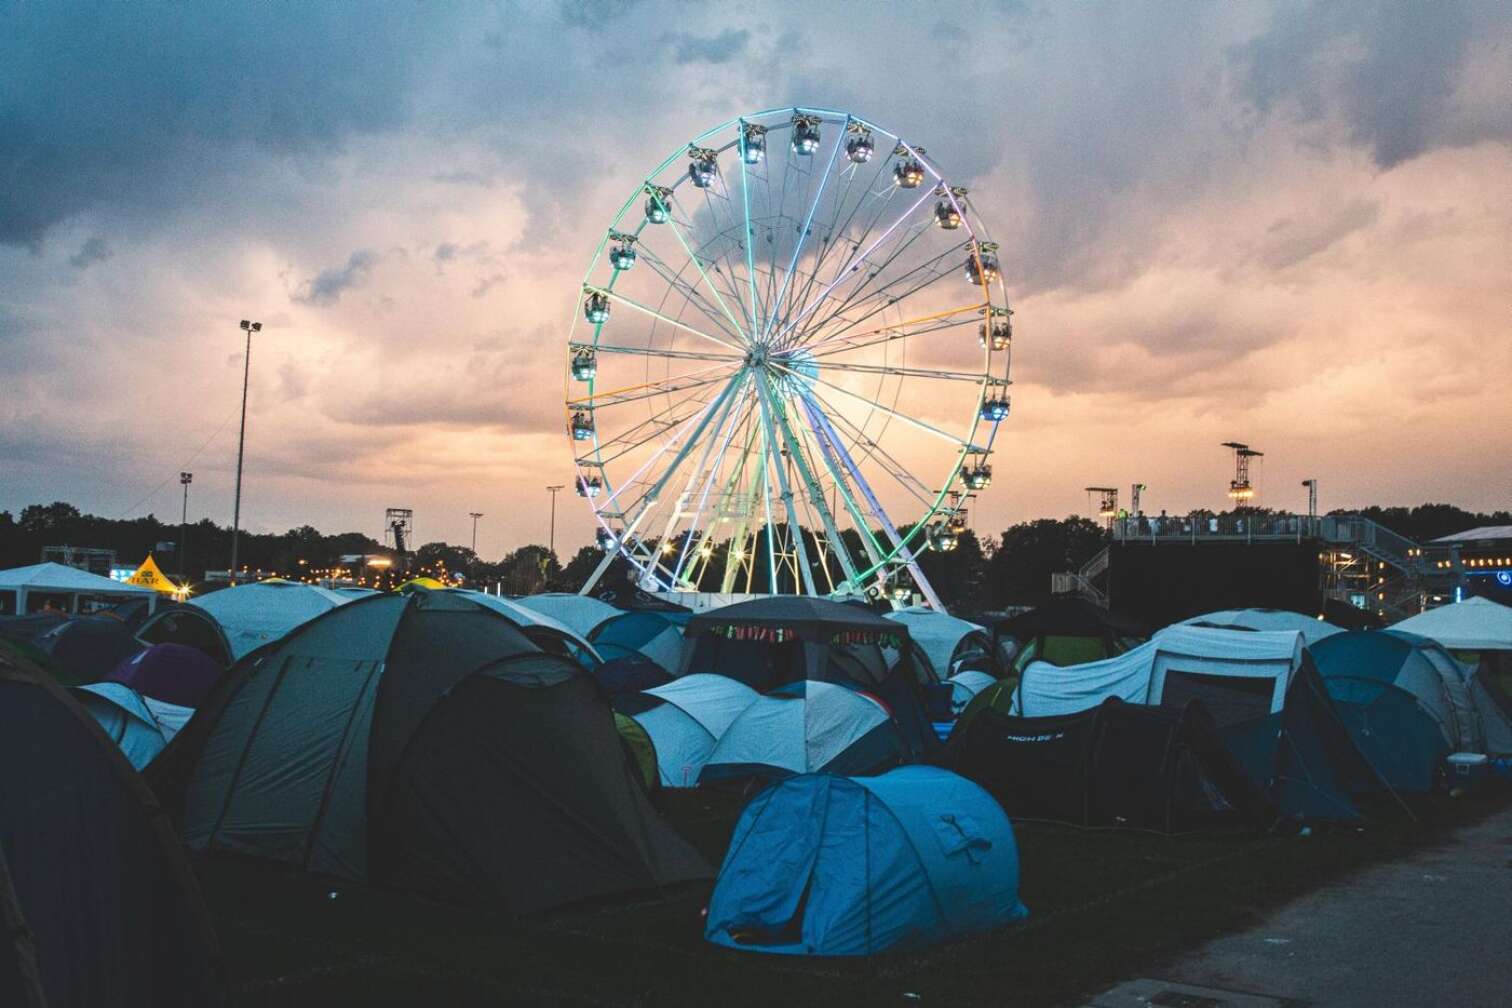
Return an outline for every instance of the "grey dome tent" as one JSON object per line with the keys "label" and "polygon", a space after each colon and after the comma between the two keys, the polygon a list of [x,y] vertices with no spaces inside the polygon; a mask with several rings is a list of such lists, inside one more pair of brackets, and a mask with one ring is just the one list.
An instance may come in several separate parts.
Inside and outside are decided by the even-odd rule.
{"label": "grey dome tent", "polygon": [[1191,617],[1182,621],[1180,625],[1244,629],[1259,631],[1294,631],[1302,634],[1306,645],[1310,647],[1331,636],[1343,632],[1343,628],[1317,618],[1293,611],[1268,608],[1248,608],[1215,611]]}
{"label": "grey dome tent", "polygon": [[657,817],[620,742],[610,705],[593,676],[569,658],[544,653],[504,616],[454,592],[419,592],[357,599],[318,618],[234,667],[196,717],[148,771],[153,785],[174,798],[186,843],[194,850],[236,853],[291,864],[312,873],[382,883],[447,899],[482,902],[522,914],[610,893],[653,888],[711,874],[699,855]]}
{"label": "grey dome tent", "polygon": [[195,881],[167,819],[151,793],[86,713],[34,666],[0,653],[0,923],[0,1005],[22,1008],[195,1008],[224,1002],[219,950]]}

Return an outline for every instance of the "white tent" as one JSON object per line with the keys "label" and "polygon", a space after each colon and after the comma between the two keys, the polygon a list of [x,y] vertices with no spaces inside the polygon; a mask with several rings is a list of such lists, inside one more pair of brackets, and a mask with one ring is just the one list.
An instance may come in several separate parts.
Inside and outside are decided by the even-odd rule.
{"label": "white tent", "polygon": [[120,582],[63,564],[48,562],[0,571],[0,597],[9,593],[13,606],[0,605],[0,610],[23,615],[28,612],[28,598],[32,596],[66,597],[68,612],[78,612],[82,598],[99,598],[117,601],[134,598],[149,598],[149,607],[154,606],[159,594],[152,588]]}
{"label": "white tent", "polygon": [[1343,628],[1314,617],[1287,610],[1255,608],[1216,611],[1192,617],[1182,621],[1182,625],[1202,624],[1219,627],[1236,627],[1257,631],[1293,631],[1302,633],[1305,643],[1309,646],[1331,635],[1343,632]]}
{"label": "white tent", "polygon": [[1512,651],[1512,608],[1481,597],[1472,597],[1461,602],[1429,610],[1396,623],[1390,629],[1404,631],[1428,638],[1453,651]]}
{"label": "white tent", "polygon": [[[1063,667],[1035,661],[1025,669],[1014,697],[1012,713],[1022,716],[1044,716],[1076,713],[1090,708],[1113,695],[1130,703],[1160,705],[1164,696],[1168,675],[1272,679],[1265,702],[1267,708],[1254,713],[1278,713],[1284,706],[1286,692],[1304,657],[1304,639],[1297,631],[1249,631],[1177,625],[1159,631],[1151,640],[1111,659]],[[1229,719],[1216,709],[1213,715],[1222,723]]]}
{"label": "white tent", "polygon": [[536,609],[525,605],[519,601],[468,589],[452,589],[457,592],[466,595],[479,604],[502,614],[521,627],[541,627],[566,639],[572,647],[582,650],[597,663],[603,659],[585,636],[564,623]]}
{"label": "white tent", "polygon": [[547,616],[571,628],[581,636],[586,637],[600,624],[622,611],[594,597],[568,593],[545,593],[515,599],[519,604]]}
{"label": "white tent", "polygon": [[701,782],[750,776],[782,776],[812,772],[869,773],[895,761],[902,748],[901,738],[885,706],[875,698],[840,685],[809,680],[758,698],[729,726],[704,765]]}
{"label": "white tent", "polygon": [[884,613],[884,617],[903,624],[908,628],[910,637],[925,653],[938,676],[943,679],[951,676],[954,670],[952,666],[957,649],[965,639],[974,634],[981,634],[980,643],[984,652],[990,652],[991,642],[984,627],[928,607],[915,606]]}
{"label": "white tent", "polygon": [[996,684],[999,680],[988,673],[973,669],[966,669],[949,678],[948,682],[952,688],[952,713],[958,716],[978,693],[990,686]]}
{"label": "white tent", "polygon": [[655,747],[660,783],[667,787],[694,787],[704,765],[730,726],[760,695],[744,684],[724,676],[704,673],[690,675],[643,693],[663,702],[655,707],[632,716],[644,729]]}
{"label": "white tent", "polygon": [[135,769],[140,770],[150,763],[194,713],[192,709],[144,697],[126,685],[114,682],[101,682],[73,688],[73,696],[95,719],[104,731],[120,748],[123,754]]}
{"label": "white tent", "polygon": [[280,639],[297,627],[339,606],[354,600],[354,596],[313,585],[277,579],[228,588],[193,599],[188,604],[209,614],[221,628],[230,647],[233,662],[266,643]]}

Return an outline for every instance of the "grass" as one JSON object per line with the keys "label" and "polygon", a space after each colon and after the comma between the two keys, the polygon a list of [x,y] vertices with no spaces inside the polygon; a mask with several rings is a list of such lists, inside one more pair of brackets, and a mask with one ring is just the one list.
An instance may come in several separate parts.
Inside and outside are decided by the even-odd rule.
{"label": "grass", "polygon": [[[700,913],[710,887],[697,885],[659,898],[578,908],[528,920],[428,903],[403,894],[344,883],[332,884],[253,862],[213,859],[198,866],[220,936],[236,1005],[396,1006],[417,1004],[676,1005],[864,1004],[1049,1005],[1071,1002],[1197,942],[1251,922],[1269,907],[1368,864],[1442,839],[1450,830],[1506,806],[1506,796],[1420,801],[1417,820],[1384,816],[1372,829],[1295,837],[1213,834],[1179,836],[1088,830],[1042,823],[1015,823],[1023,868],[1022,898],[1033,914],[1024,924],[948,946],[858,960],[769,957],[720,949],[702,942]],[[669,816],[716,865],[740,805],[727,796],[690,792],[668,795]]]}

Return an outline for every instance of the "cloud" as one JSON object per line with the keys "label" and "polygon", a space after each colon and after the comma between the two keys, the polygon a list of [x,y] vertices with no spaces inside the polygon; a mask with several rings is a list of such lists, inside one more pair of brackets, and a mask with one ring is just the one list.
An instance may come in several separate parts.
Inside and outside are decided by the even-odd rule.
{"label": "cloud", "polygon": [[76,269],[85,269],[95,263],[102,262],[110,258],[113,254],[104,240],[98,237],[91,237],[83,245],[78,252],[69,257],[68,263]]}
{"label": "cloud", "polygon": [[377,254],[371,250],[355,250],[343,266],[327,268],[314,277],[304,282],[292,297],[293,302],[307,305],[328,306],[336,303],[344,292],[363,285],[378,259]]}
{"label": "cloud", "polygon": [[661,40],[672,47],[674,61],[680,65],[698,63],[721,64],[727,63],[739,56],[746,50],[751,33],[743,29],[727,29],[714,36],[700,36],[677,32],[666,33]]}

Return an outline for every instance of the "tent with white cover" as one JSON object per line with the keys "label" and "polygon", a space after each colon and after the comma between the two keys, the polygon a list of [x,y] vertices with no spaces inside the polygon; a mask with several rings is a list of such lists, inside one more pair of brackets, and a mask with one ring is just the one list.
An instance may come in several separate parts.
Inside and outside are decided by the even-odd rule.
{"label": "tent with white cover", "polygon": [[1343,628],[1314,617],[1287,610],[1260,608],[1246,608],[1209,612],[1181,621],[1181,625],[1198,625],[1212,627],[1237,628],[1258,631],[1294,631],[1302,634],[1306,645],[1310,646],[1332,635],[1343,632]]}
{"label": "tent with white cover", "polygon": [[71,613],[87,611],[84,607],[92,600],[116,602],[136,598],[149,599],[149,606],[154,604],[159,594],[151,588],[117,581],[63,564],[45,562],[0,571],[0,614],[21,615],[40,610],[49,601],[55,607]]}
{"label": "tent with white cover", "polygon": [[1360,818],[1352,796],[1390,789],[1353,742],[1307,652],[1302,635],[1295,631],[1252,631],[1175,625],[1158,632],[1151,640],[1111,659],[1065,667],[1034,661],[1025,670],[1014,696],[1012,714],[1037,717],[1085,711],[1113,695],[1127,702],[1181,710],[1193,699],[1203,701],[1230,751],[1269,800],[1287,816],[1352,821]]}
{"label": "tent with white cover", "polygon": [[525,605],[516,600],[467,589],[446,589],[464,595],[485,607],[501,613],[521,628],[527,637],[545,650],[556,650],[544,646],[550,638],[563,642],[576,658],[591,666],[602,662],[602,657],[585,636],[566,624],[538,610]]}
{"label": "tent with white cover", "polygon": [[760,699],[760,694],[738,681],[716,674],[693,674],[641,693],[639,697],[653,705],[630,715],[644,729],[655,750],[659,779],[662,786],[681,788],[696,786],[702,769],[729,728],[748,707]]}
{"label": "tent with white cover", "polygon": [[898,727],[882,701],[866,693],[833,683],[805,680],[780,688],[751,703],[724,733],[700,773],[700,784],[762,776],[781,777],[806,773],[869,774],[901,762],[906,746]]}
{"label": "tent with white cover", "polygon": [[581,636],[588,637],[598,625],[622,611],[594,597],[570,593],[543,593],[515,599],[519,604],[547,616],[571,628]]}
{"label": "tent with white cover", "polygon": [[100,682],[72,688],[74,698],[91,715],[110,739],[115,742],[134,769],[141,770],[151,762],[194,711],[182,708],[183,718],[173,718],[172,730],[159,722],[143,697],[128,686],[115,682]]}
{"label": "tent with white cover", "polygon": [[1389,628],[1428,638],[1453,651],[1512,651],[1512,608],[1481,597],[1473,597],[1460,602],[1429,610],[1398,622]]}
{"label": "tent with white cover", "polygon": [[[144,643],[179,643],[197,646],[228,666],[258,648],[287,636],[292,630],[337,607],[354,601],[354,596],[315,585],[279,579],[269,580],[227,588],[200,596],[179,607],[167,610],[143,625],[137,636]],[[223,648],[227,655],[212,653]],[[207,616],[211,626],[204,626]]]}
{"label": "tent with white cover", "polygon": [[990,655],[992,651],[991,638],[986,628],[935,609],[921,606],[914,606],[882,614],[886,618],[908,626],[910,637],[925,653],[938,676],[943,679],[951,677],[956,670],[955,665],[962,658],[974,652]]}

